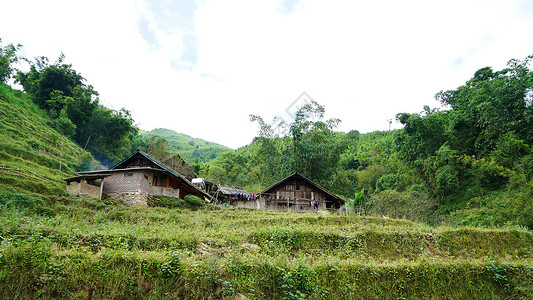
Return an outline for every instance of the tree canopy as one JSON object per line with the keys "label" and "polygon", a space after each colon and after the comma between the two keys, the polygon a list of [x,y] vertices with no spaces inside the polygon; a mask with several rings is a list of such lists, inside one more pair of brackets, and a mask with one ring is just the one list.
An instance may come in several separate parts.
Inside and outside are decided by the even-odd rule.
{"label": "tree canopy", "polygon": [[17,53],[22,46],[19,44],[14,46],[12,43],[5,45],[7,46],[2,47],[2,40],[0,37],[0,83],[6,83],[10,79],[12,75],[16,70],[13,65],[20,59]]}
{"label": "tree canopy", "polygon": [[100,104],[97,91],[90,85],[86,84],[85,78],[73,68],[71,64],[64,63],[65,57],[62,53],[54,63],[50,64],[47,57],[39,57],[30,63],[30,70],[26,72],[18,71],[14,79],[22,85],[23,89],[37,105],[47,112],[52,120],[51,125],[59,131],[68,136],[80,145],[92,153],[94,157],[107,164],[113,164],[135,149],[140,140],[137,136],[138,129],[133,126],[133,121],[130,114],[126,109],[116,110],[110,109]]}

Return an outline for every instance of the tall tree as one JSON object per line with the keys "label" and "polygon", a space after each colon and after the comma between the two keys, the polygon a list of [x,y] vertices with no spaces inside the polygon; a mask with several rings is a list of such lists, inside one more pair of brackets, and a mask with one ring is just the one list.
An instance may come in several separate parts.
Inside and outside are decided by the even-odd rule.
{"label": "tall tree", "polygon": [[273,128],[264,122],[262,118],[252,115],[249,120],[260,125],[259,135],[256,139],[260,144],[258,155],[270,176],[274,176],[278,179],[294,172],[298,172],[328,187],[330,180],[334,174],[339,162],[341,153],[347,148],[349,144],[356,140],[358,135],[356,131],[349,133],[345,138],[340,140],[336,139],[333,129],[338,126],[340,120],[335,118],[324,120],[325,107],[313,101],[302,106],[296,113],[294,121],[287,125],[289,128],[288,143],[277,137]]}
{"label": "tall tree", "polygon": [[[18,82],[22,85],[25,91],[31,95],[32,100],[42,108],[56,113],[63,108],[53,97],[54,93],[59,93],[66,97],[74,97],[76,94],[85,96],[94,102],[98,102],[96,97],[99,94],[91,87],[84,84],[85,79],[77,72],[73,69],[71,64],[64,63],[65,56],[61,54],[57,61],[50,66],[48,58],[44,57],[37,57],[30,67],[30,71],[26,72],[19,71],[15,77]],[[80,93],[79,90],[85,90],[84,93]]]}
{"label": "tall tree", "polygon": [[6,83],[11,77],[15,70],[13,66],[16,62],[18,62],[20,58],[17,53],[22,47],[20,44],[14,45],[11,43],[3,47],[1,46],[2,40],[0,37],[0,83]]}
{"label": "tall tree", "polygon": [[52,120],[52,124],[58,130],[69,136],[81,146],[88,150],[98,159],[106,164],[112,164],[131,151],[137,142],[132,142],[138,130],[133,126],[133,121],[129,112],[125,109],[115,110],[107,108],[99,104],[98,93],[91,85],[85,84],[85,79],[69,64],[64,63],[65,57],[62,53],[54,64],[50,64],[47,57],[38,57],[32,63],[28,72],[19,71],[15,77],[34,102],[47,111]]}
{"label": "tall tree", "polygon": [[485,156],[494,150],[500,137],[509,132],[514,132],[518,138],[529,144],[533,144],[533,106],[531,102],[531,97],[533,90],[533,73],[528,67],[533,55],[522,61],[513,59],[508,62],[508,67],[500,71],[495,72],[489,67],[478,70],[470,80],[464,85],[455,90],[439,92],[436,96],[437,100],[451,108],[455,114],[449,125],[453,135],[460,138],[451,141],[453,147],[459,148],[466,153]]}

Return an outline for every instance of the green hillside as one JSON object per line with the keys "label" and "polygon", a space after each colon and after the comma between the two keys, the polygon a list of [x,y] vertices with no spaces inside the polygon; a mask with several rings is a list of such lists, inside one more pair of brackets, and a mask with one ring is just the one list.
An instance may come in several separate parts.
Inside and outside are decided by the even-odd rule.
{"label": "green hillside", "polygon": [[47,195],[54,194],[60,195],[64,194],[63,183],[58,181],[72,175],[76,170],[87,169],[93,161],[92,156],[67,138],[49,126],[50,120],[47,115],[22,93],[0,83],[0,187],[8,187],[31,193],[39,193]]}
{"label": "green hillside", "polygon": [[45,203],[45,213],[39,206],[39,198],[1,190],[0,195],[2,201],[0,237],[0,298],[136,299],[462,299],[529,299],[533,295],[532,268],[533,233],[520,229],[435,228],[403,220],[335,215],[321,216],[311,213],[296,213],[204,208],[196,211],[158,207],[133,208],[107,201],[65,198],[54,203]]}
{"label": "green hillside", "polygon": [[[88,168],[92,157],[78,146],[48,126],[50,119],[24,95],[0,84],[0,152],[2,169],[0,175],[0,298],[30,299],[41,298],[96,299],[152,299],[171,298],[194,299],[423,299],[527,299],[533,295],[533,236],[530,230],[514,227],[495,229],[483,229],[468,227],[433,227],[409,221],[375,217],[335,214],[323,216],[315,214],[223,209],[216,209],[201,202],[160,197],[150,208],[126,207],[114,201],[78,198],[67,195],[63,184],[58,180],[73,174],[75,170]],[[369,161],[375,161],[382,151],[372,145]],[[255,144],[235,152],[241,155],[258,148]],[[362,155],[359,163],[365,164]]]}
{"label": "green hillside", "polygon": [[336,131],[341,120],[335,118],[325,119],[325,106],[313,101],[299,108],[293,122],[286,125],[289,130],[283,138],[278,137],[277,130],[259,116],[252,115],[250,119],[259,128],[253,146],[222,154],[198,172],[200,176],[214,182],[244,187],[248,190],[256,192],[293,173],[298,172],[346,200],[353,211],[368,215],[402,218],[434,225],[465,225],[492,228],[512,225],[533,228],[533,75],[530,67],[532,55],[523,60],[511,59],[505,69],[495,71],[490,67],[481,68],[464,84],[452,90],[436,92],[435,98],[442,108],[423,106],[419,112],[398,112],[395,120],[403,125],[402,129],[361,134],[355,130],[345,133]]}
{"label": "green hillside", "polygon": [[168,141],[167,149],[172,154],[179,154],[183,159],[189,163],[194,163],[197,158],[199,163],[206,163],[211,161],[221,154],[228,151],[232,150],[231,148],[215,143],[206,141],[202,139],[190,137],[190,136],[167,129],[160,128],[141,133],[141,137],[145,140],[151,136],[156,135],[161,137]]}

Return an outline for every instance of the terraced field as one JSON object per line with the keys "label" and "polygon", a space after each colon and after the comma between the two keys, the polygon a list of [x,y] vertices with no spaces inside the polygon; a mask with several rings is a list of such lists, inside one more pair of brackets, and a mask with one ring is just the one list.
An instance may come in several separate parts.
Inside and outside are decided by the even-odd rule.
{"label": "terraced field", "polygon": [[159,298],[165,295],[172,298],[329,299],[370,299],[427,298],[431,299],[492,298],[527,298],[533,294],[532,267],[533,233],[519,229],[492,230],[472,228],[433,228],[403,220],[335,215],[321,216],[310,213],[293,213],[204,208],[178,210],[158,207],[130,208],[113,202],[63,197],[49,201],[5,190],[1,193],[2,205],[0,237],[0,297],[32,298],[36,296],[70,298]]}

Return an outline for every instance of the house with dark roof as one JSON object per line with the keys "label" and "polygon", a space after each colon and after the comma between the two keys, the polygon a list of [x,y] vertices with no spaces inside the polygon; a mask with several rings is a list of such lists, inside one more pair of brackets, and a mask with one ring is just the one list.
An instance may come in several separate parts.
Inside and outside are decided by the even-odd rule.
{"label": "house with dark roof", "polygon": [[302,211],[312,211],[337,209],[344,205],[344,200],[319,185],[306,177],[298,173],[294,173],[267,188],[258,194],[258,207],[262,209],[274,210],[293,211],[297,212]]}
{"label": "house with dark roof", "polygon": [[183,175],[172,168],[152,158],[145,152],[138,150],[108,170],[103,170],[79,172],[79,176],[72,177],[65,180],[67,183],[67,191],[73,194],[82,195],[86,192],[88,196],[101,198],[102,194],[120,201],[127,205],[135,205],[146,206],[151,195],[160,195],[178,198],[182,198],[188,195],[194,195],[206,200],[210,200],[211,196],[195,186]]}

